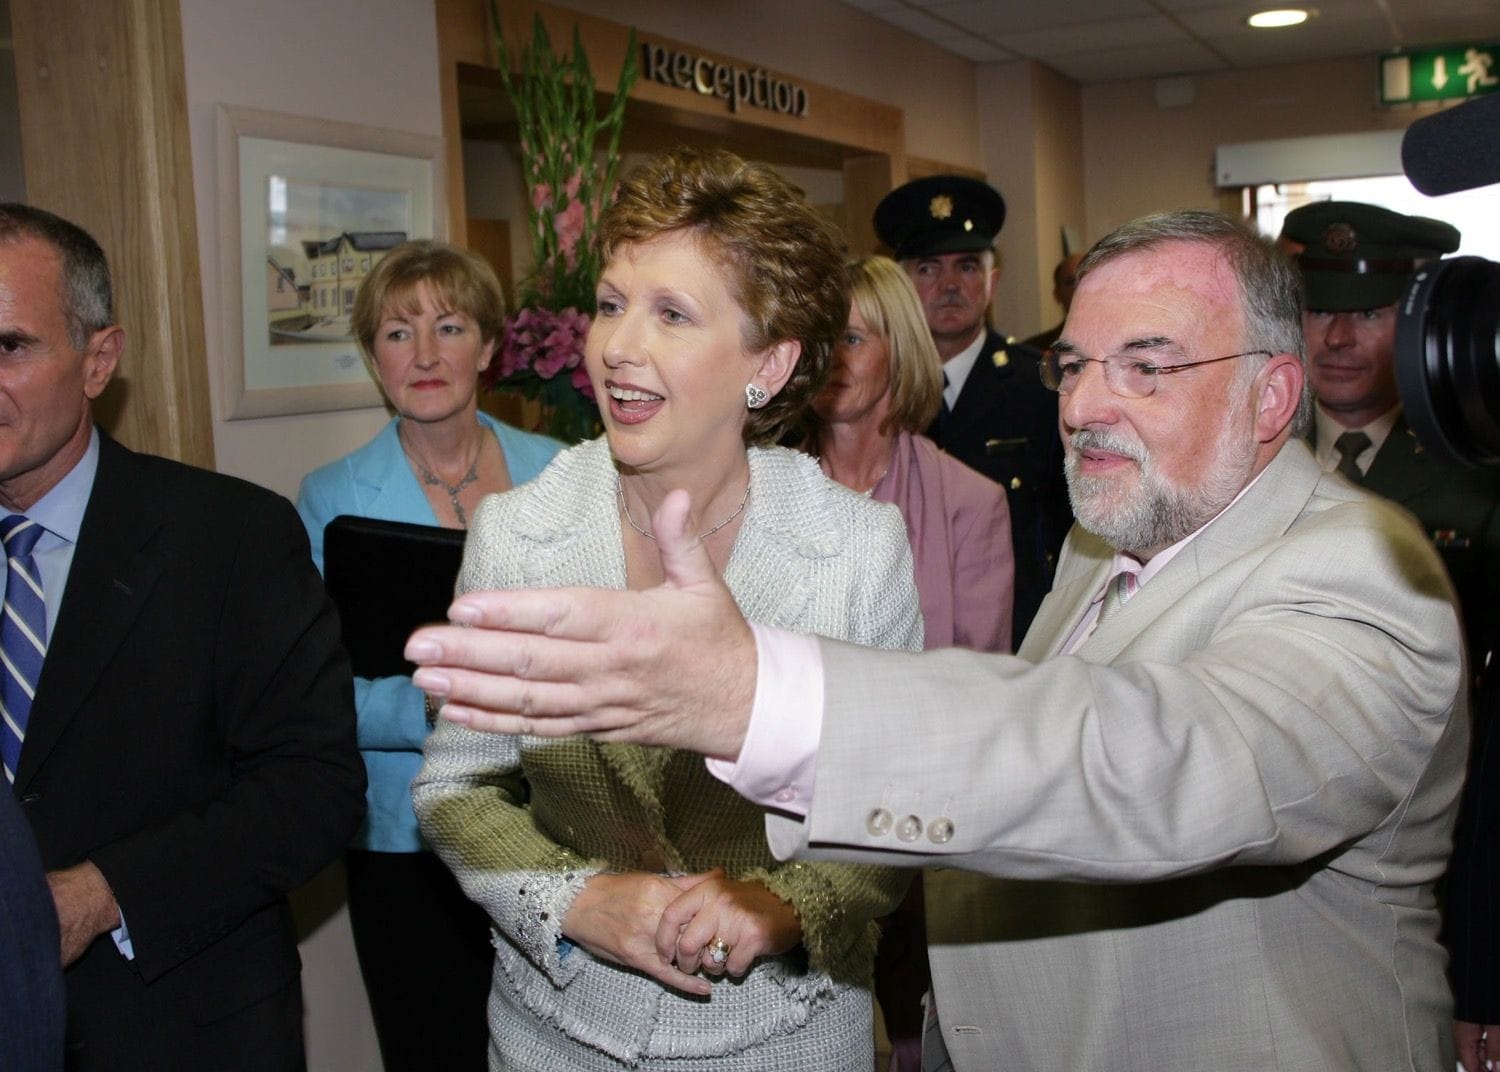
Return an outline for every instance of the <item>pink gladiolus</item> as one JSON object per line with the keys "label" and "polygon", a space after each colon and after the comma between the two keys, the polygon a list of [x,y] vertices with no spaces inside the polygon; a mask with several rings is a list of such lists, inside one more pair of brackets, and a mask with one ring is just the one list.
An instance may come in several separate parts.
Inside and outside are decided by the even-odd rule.
{"label": "pink gladiolus", "polygon": [[547,203],[551,196],[551,190],[549,185],[545,183],[537,183],[532,190],[532,205],[534,210],[541,210]]}
{"label": "pink gladiolus", "polygon": [[566,181],[564,189],[567,197],[571,200],[576,198],[583,178],[582,172],[576,172]]}
{"label": "pink gladiolus", "polygon": [[585,220],[585,212],[582,203],[574,197],[569,203],[562,213],[558,214],[554,223],[560,249],[570,270],[576,262],[576,248],[581,238]]}

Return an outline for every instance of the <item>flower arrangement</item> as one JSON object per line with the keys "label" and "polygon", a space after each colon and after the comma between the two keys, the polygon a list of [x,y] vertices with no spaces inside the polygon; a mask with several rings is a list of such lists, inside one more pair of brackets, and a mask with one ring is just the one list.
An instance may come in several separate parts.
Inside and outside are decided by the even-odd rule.
{"label": "flower arrangement", "polygon": [[[597,112],[594,77],[575,26],[571,59],[556,55],[539,14],[535,17],[532,38],[521,54],[520,77],[513,77],[497,9],[492,0],[489,9],[497,60],[503,84],[517,112],[523,172],[528,198],[528,229],[532,250],[532,268],[518,288],[517,312],[508,318],[497,359],[487,371],[485,386],[492,390],[511,390],[543,403],[547,432],[572,443],[597,433],[599,415],[591,386],[582,365],[584,341],[595,310],[595,289],[601,266],[596,234],[598,218],[613,190],[626,98],[639,72],[633,29],[613,99],[602,116]],[[602,162],[595,161],[595,147],[602,134],[607,140]]]}

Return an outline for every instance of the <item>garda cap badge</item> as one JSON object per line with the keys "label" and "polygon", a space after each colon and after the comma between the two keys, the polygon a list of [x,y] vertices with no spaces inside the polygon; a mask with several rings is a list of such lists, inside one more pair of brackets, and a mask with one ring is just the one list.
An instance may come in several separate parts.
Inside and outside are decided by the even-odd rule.
{"label": "garda cap badge", "polygon": [[932,198],[929,205],[930,216],[938,220],[947,220],[952,214],[954,208],[952,198],[945,194],[939,194]]}
{"label": "garda cap badge", "polygon": [[1351,251],[1358,245],[1359,237],[1354,228],[1347,222],[1339,221],[1327,225],[1322,232],[1322,240],[1324,245],[1331,253],[1346,253]]}

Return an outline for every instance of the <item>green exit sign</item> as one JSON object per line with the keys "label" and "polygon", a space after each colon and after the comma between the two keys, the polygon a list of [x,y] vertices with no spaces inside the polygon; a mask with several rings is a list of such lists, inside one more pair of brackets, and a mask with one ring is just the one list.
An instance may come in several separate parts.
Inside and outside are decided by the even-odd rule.
{"label": "green exit sign", "polygon": [[1500,90],[1500,44],[1458,46],[1437,50],[1412,51],[1386,54],[1380,58],[1381,86],[1381,104],[1388,105],[1469,98]]}

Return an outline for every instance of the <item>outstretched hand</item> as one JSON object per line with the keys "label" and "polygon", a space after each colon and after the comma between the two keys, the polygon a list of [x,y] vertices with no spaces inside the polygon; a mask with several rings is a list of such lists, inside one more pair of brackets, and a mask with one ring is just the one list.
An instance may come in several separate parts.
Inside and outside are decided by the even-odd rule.
{"label": "outstretched hand", "polygon": [[448,615],[453,625],[422,627],[409,639],[405,655],[420,667],[413,676],[417,687],[443,699],[442,718],[484,731],[554,737],[585,733],[599,739],[683,748],[727,760],[739,755],[754,698],[757,664],[754,637],[701,543],[687,528],[689,497],[681,490],[669,493],[653,519],[666,580],[654,589],[628,591],[580,588],[470,592],[455,600]]}

